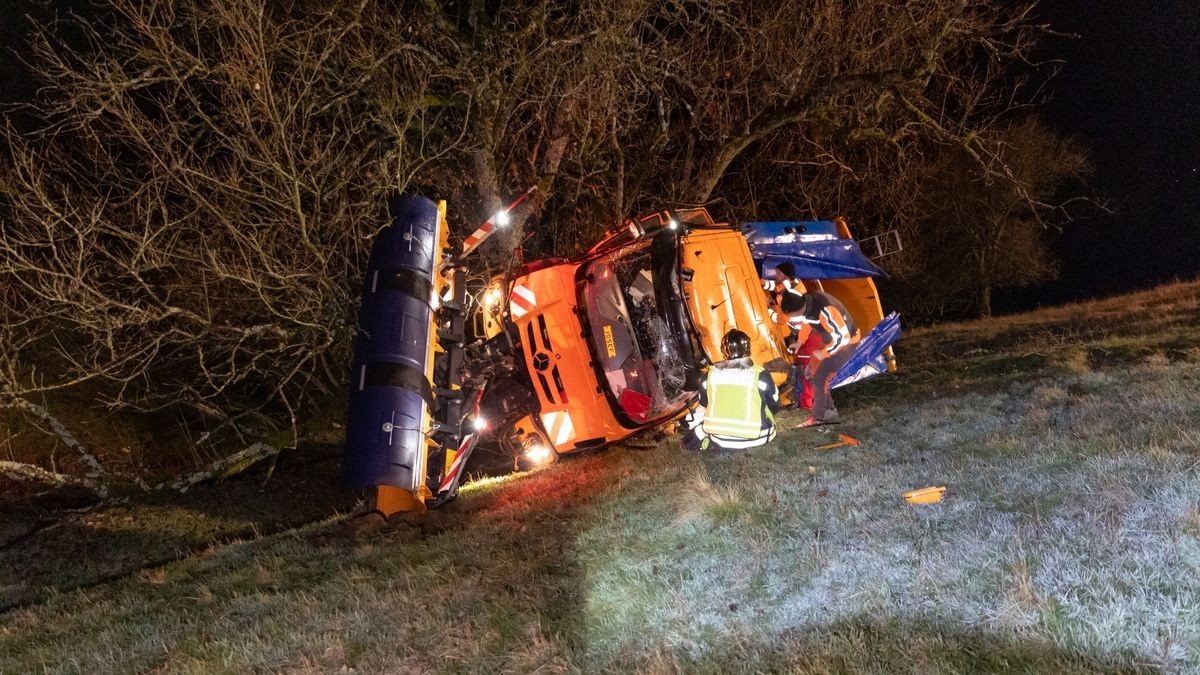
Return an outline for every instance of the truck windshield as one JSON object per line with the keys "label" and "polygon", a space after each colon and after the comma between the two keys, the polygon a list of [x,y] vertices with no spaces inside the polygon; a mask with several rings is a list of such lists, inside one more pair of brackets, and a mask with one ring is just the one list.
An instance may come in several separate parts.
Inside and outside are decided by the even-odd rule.
{"label": "truck windshield", "polygon": [[592,262],[581,271],[584,284],[582,293],[591,329],[593,350],[607,381],[608,389],[626,416],[639,424],[676,411],[688,401],[691,393],[685,389],[688,359],[678,353],[654,290],[650,248],[642,244],[636,244],[616,251]]}

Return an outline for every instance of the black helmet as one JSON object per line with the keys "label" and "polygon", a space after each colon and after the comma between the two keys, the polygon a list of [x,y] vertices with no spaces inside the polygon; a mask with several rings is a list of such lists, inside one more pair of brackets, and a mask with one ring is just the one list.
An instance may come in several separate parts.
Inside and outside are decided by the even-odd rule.
{"label": "black helmet", "polygon": [[800,293],[793,289],[783,294],[780,305],[784,313],[790,315],[807,313],[809,297],[805,294]]}
{"label": "black helmet", "polygon": [[721,347],[724,354],[727,359],[735,359],[748,357],[750,354],[750,349],[751,345],[749,335],[739,330],[735,329],[728,332],[724,337],[722,341]]}

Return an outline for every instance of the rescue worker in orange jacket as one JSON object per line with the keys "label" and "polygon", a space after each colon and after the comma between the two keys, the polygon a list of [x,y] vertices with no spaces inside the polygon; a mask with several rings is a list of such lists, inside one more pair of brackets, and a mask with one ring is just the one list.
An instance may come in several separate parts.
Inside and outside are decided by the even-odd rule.
{"label": "rescue worker in orange jacket", "polygon": [[[793,362],[789,379],[792,385],[793,400],[785,402],[784,408],[796,405],[805,410],[811,410],[813,405],[813,388],[811,382],[804,373],[811,356],[821,345],[819,338],[814,334],[806,341],[797,341],[788,348],[793,354]],[[771,296],[769,304],[769,316],[772,323],[786,322],[787,317],[780,305],[785,292],[793,291],[803,294],[807,291],[805,282],[796,276],[795,266],[790,262],[784,262],[774,269],[772,280],[763,281],[763,287]]]}
{"label": "rescue worker in orange jacket", "polygon": [[762,367],[754,364],[750,357],[751,340],[745,332],[733,329],[724,336],[722,347],[726,360],[714,364],[704,378],[700,391],[699,406],[691,411],[683,422],[688,430],[683,437],[683,448],[691,450],[702,450],[714,446],[726,450],[738,450],[760,446],[774,439],[776,432],[774,414],[779,408],[778,395],[773,379]]}
{"label": "rescue worker in orange jacket", "polygon": [[814,352],[806,368],[806,376],[813,382],[814,394],[811,417],[799,426],[809,426],[836,421],[838,413],[831,397],[831,383],[838,371],[854,354],[861,337],[853,318],[842,303],[824,291],[813,291],[805,294],[790,292],[785,295],[781,303],[782,309],[788,314],[789,325],[800,332],[796,341],[803,344],[813,332],[821,337],[822,347]]}
{"label": "rescue worker in orange jacket", "polygon": [[802,294],[806,292],[805,283],[797,277],[794,265],[789,262],[784,262],[774,269],[773,279],[764,281],[762,285],[764,290],[772,296],[769,305],[769,311],[770,317],[773,322],[777,321],[782,310],[780,305],[783,295],[791,290]]}

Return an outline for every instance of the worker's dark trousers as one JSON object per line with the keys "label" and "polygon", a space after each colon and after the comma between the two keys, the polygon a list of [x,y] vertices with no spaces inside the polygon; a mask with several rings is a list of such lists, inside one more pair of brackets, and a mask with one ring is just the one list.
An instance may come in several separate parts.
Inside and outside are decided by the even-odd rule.
{"label": "worker's dark trousers", "polygon": [[845,346],[833,355],[819,362],[812,378],[814,390],[814,398],[812,410],[813,417],[819,421],[830,421],[837,418],[838,413],[832,399],[830,388],[833,379],[839,370],[854,354],[857,348],[857,344]]}

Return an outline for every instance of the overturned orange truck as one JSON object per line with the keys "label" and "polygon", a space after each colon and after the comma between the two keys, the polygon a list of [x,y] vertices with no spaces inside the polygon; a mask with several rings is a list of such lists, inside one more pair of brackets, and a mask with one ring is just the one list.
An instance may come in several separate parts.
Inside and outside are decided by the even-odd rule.
{"label": "overturned orange truck", "polygon": [[[844,221],[716,224],[704,209],[667,210],[624,222],[578,258],[538,260],[495,278],[484,289],[466,289],[465,258],[450,251],[444,204],[407,194],[391,200],[391,223],[376,238],[366,274],[351,381],[344,478],[350,486],[375,489],[376,508],[385,513],[420,511],[454,497],[472,452],[485,435],[537,462],[612,444],[677,418],[695,404],[702,370],[722,357],[719,346],[725,333],[737,327],[751,337],[753,359],[768,368],[781,386],[788,376],[787,325],[771,319],[761,279],[782,262],[792,262],[801,277],[835,295],[846,305],[865,337],[854,359],[835,377],[835,386],[894,369],[889,346],[900,336],[897,317],[884,317],[872,277],[880,273],[852,240]],[[463,253],[470,253],[505,214],[503,210],[463,244]]]}

